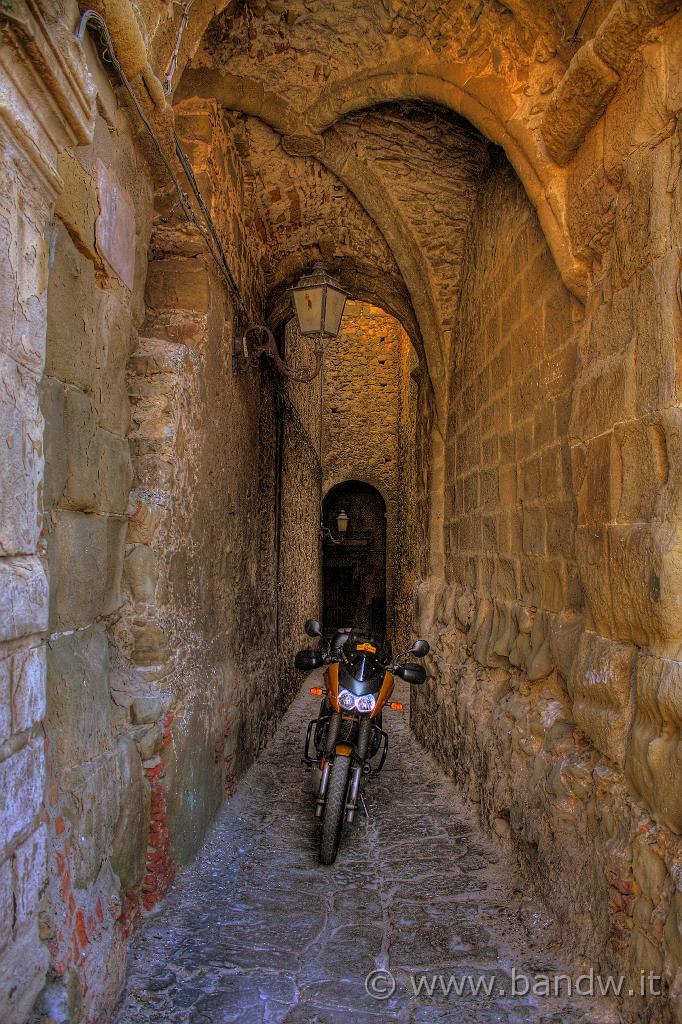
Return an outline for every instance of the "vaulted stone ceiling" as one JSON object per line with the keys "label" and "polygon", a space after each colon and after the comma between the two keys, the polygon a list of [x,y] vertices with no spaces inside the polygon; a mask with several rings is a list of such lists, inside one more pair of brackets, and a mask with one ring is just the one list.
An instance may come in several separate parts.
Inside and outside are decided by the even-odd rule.
{"label": "vaulted stone ceiling", "polygon": [[[201,0],[194,0],[180,49],[175,102],[196,96],[216,99],[231,116],[255,199],[254,227],[263,241],[263,269],[273,310],[285,285],[320,255],[357,296],[379,303],[399,317],[425,355],[431,378],[446,378],[453,319],[456,313],[468,224],[489,159],[490,140],[503,145],[534,202],[567,282],[581,274],[563,227],[562,188],[536,134],[548,101],[578,45],[571,38],[585,11],[585,0],[459,0],[455,2],[388,0],[239,0],[211,9]],[[592,33],[609,8],[609,0],[592,0],[580,31]],[[156,27],[157,53],[168,52],[173,36],[162,16]]]}
{"label": "vaulted stone ceiling", "polygon": [[[288,99],[304,107],[311,101],[310,89],[318,90],[327,80],[418,50],[448,61],[476,58],[490,61],[497,73],[518,72],[520,65],[546,60],[557,54],[567,57],[566,46],[586,5],[584,0],[427,0],[416,4],[411,0],[249,0],[212,5],[196,0],[185,49],[193,53],[202,22],[208,26],[194,59],[198,65],[212,65],[215,58],[233,74],[254,73],[276,91],[285,78],[296,84]],[[611,0],[593,0],[583,26],[585,33],[592,32],[608,8]],[[156,35],[168,45],[172,37],[164,23]]]}
{"label": "vaulted stone ceiling", "polygon": [[343,149],[354,153],[362,164],[372,169],[395,208],[408,225],[420,256],[427,268],[439,317],[440,330],[450,331],[456,308],[467,232],[480,181],[487,167],[489,147],[481,135],[460,119],[446,111],[415,103],[386,105],[350,115],[336,125],[335,132]]}
{"label": "vaulted stone ceiling", "polygon": [[[387,199],[386,220],[403,221],[417,261],[427,269],[423,279],[435,305],[436,328],[449,331],[456,308],[466,233],[480,178],[488,162],[488,145],[478,132],[447,112],[416,104],[391,104],[348,116],[333,129],[333,145],[345,155],[346,166],[352,161],[354,175],[373,181],[375,190]],[[235,118],[238,143],[247,175],[251,179],[259,229],[264,241],[263,268],[269,291],[275,294],[313,261],[322,257],[356,295],[378,301],[400,318],[416,342],[419,332],[399,264],[379,227],[344,182],[316,159],[286,154],[278,135],[256,118]],[[424,288],[416,303],[425,304]]]}
{"label": "vaulted stone ceiling", "polygon": [[362,291],[393,306],[407,322],[408,329],[417,332],[408,294],[392,253],[379,229],[346,186],[320,163],[311,157],[291,156],[281,148],[279,135],[257,119],[234,114],[230,119],[248,186],[251,190],[253,226],[262,239],[261,266],[272,303],[284,288],[314,261],[322,258],[352,292]]}

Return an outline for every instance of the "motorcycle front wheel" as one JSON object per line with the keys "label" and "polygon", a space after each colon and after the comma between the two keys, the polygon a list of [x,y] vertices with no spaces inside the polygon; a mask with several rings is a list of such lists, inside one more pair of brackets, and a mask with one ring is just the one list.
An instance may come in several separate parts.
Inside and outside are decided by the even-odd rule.
{"label": "motorcycle front wheel", "polygon": [[319,855],[320,864],[327,865],[333,864],[336,858],[340,841],[345,809],[346,799],[350,768],[350,757],[345,755],[336,755],[331,770],[328,785],[322,827]]}

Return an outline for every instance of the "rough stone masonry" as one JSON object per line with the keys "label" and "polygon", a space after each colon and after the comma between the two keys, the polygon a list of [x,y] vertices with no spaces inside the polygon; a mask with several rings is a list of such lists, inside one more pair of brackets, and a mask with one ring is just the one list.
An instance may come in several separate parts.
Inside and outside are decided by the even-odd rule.
{"label": "rough stone masonry", "polygon": [[[80,10],[74,0],[8,0],[0,9],[0,830],[0,1020],[98,1022],[110,1019],[124,983],[128,940],[201,845],[208,823],[270,738],[299,684],[290,667],[302,619],[320,610],[320,503],[327,486],[359,470],[324,441],[331,408],[351,407],[343,394],[347,353],[372,346],[373,327],[353,308],[322,377],[307,387],[287,381],[266,359],[248,360],[239,344],[245,321],[267,322],[290,363],[305,363],[311,349],[292,324],[287,288],[318,260],[398,338],[403,360],[385,438],[392,537],[392,615],[405,624],[414,586],[413,628],[431,639],[430,683],[414,697],[411,724],[556,916],[568,953],[637,981],[642,970],[662,975],[663,997],[623,1004],[624,1020],[682,1021],[682,569],[680,338],[682,334],[682,16],[680,0],[519,1],[195,0],[192,6],[133,0],[95,0],[137,107],[93,26],[77,38]],[[211,235],[178,159],[178,139],[210,215]],[[354,439],[354,454],[376,457],[376,428]],[[386,382],[378,368],[364,394],[368,404]],[[371,419],[358,393],[356,417]],[[218,245],[235,281],[228,287]]]}

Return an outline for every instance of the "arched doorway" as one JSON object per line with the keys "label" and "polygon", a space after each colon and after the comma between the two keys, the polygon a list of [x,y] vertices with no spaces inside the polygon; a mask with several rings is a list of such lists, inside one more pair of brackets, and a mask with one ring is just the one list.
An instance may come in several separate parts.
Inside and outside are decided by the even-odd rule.
{"label": "arched doorway", "polygon": [[[385,636],[387,619],[386,598],[386,503],[376,487],[360,481],[345,481],[330,490],[323,501],[323,621],[326,629],[351,626],[368,630],[380,636]],[[340,528],[339,515],[344,512],[348,518],[345,533]]]}

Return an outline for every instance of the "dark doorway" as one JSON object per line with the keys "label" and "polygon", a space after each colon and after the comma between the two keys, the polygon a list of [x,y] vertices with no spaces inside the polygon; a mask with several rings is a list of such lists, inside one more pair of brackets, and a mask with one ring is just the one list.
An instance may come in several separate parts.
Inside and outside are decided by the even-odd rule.
{"label": "dark doorway", "polygon": [[[380,637],[384,637],[386,630],[386,508],[384,500],[378,490],[370,485],[359,481],[346,481],[331,489],[323,501],[323,526],[324,530],[323,551],[324,622],[325,629],[353,627],[370,631]],[[348,518],[345,534],[340,528],[339,515],[344,512]]]}

